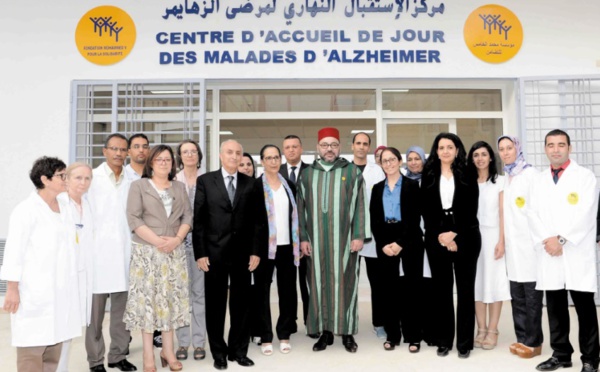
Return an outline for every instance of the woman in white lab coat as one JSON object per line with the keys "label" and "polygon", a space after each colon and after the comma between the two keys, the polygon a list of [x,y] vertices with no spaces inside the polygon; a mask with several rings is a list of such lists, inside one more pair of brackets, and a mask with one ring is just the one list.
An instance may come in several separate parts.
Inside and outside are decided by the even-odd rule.
{"label": "woman in white lab coat", "polygon": [[[77,162],[66,168],[66,176],[67,192],[60,194],[57,199],[65,216],[64,220],[67,226],[68,240],[76,256],[79,290],[79,303],[81,324],[82,328],[89,325],[91,317],[92,291],[92,268],[93,220],[90,205],[86,195],[92,180],[92,167],[85,163]],[[68,362],[71,339],[63,342],[60,361],[57,372],[68,372]]]}
{"label": "woman in white lab coat", "polygon": [[499,138],[498,143],[498,152],[503,162],[506,178],[503,191],[504,195],[503,203],[506,265],[510,286],[513,320],[517,341],[508,347],[512,353],[524,358],[530,358],[541,354],[541,346],[543,342],[543,336],[541,324],[543,291],[536,291],[536,259],[533,242],[530,235],[530,230],[527,215],[531,206],[530,189],[531,184],[536,178],[538,171],[525,161],[519,138],[506,135]]}
{"label": "woman in white lab coat", "polygon": [[75,256],[67,239],[64,217],[56,196],[65,191],[65,164],[58,158],[42,157],[35,161],[29,176],[36,188],[27,199],[17,205],[11,214],[3,264],[0,270],[0,279],[8,281],[7,291],[3,308],[11,314],[11,323],[12,345],[17,347],[17,371],[46,370],[55,370],[59,360],[62,342],[81,335],[82,331],[78,298],[78,281]]}

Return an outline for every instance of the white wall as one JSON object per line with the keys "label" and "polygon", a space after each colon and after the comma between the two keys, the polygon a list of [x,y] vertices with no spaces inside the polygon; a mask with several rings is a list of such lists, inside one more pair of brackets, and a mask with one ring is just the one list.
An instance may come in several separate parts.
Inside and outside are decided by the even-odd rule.
{"label": "white wall", "polygon": [[[112,66],[99,66],[92,64],[80,56],[74,42],[75,27],[82,15],[95,6],[107,5],[106,1],[88,1],[56,0],[51,3],[31,0],[4,2],[0,16],[0,35],[3,49],[0,55],[0,95],[2,122],[0,141],[4,154],[2,165],[3,182],[0,188],[0,237],[6,237],[9,212],[33,189],[27,175],[33,161],[41,155],[53,155],[68,160],[69,140],[70,82],[76,79],[160,79],[193,77],[238,79],[319,78],[350,79],[354,78],[503,77],[600,73],[597,63],[600,58],[600,22],[596,19],[600,11],[600,1],[574,0],[550,0],[544,1],[502,0],[493,2],[507,7],[519,16],[524,29],[524,43],[518,55],[510,61],[499,65],[487,64],[473,57],[466,48],[462,35],[464,21],[472,10],[489,2],[478,0],[446,0],[446,14],[414,20],[404,14],[400,20],[386,19],[368,16],[361,20],[347,18],[340,14],[328,16],[324,14],[294,20],[291,26],[286,26],[281,16],[273,22],[255,17],[232,21],[215,18],[204,20],[188,18],[178,22],[161,18],[166,6],[175,5],[180,1],[151,0],[123,1],[113,3],[129,13],[136,23],[137,41],[132,53],[124,60]],[[444,61],[439,64],[388,65],[384,66],[340,64],[305,65],[301,64],[249,66],[231,65],[203,65],[167,66],[158,64],[158,53],[162,50],[201,48],[203,46],[161,46],[154,41],[157,31],[218,30],[225,28],[234,30],[289,29],[345,29],[350,32],[357,29],[380,29],[390,32],[398,28],[443,29],[447,43],[439,45]],[[262,48],[257,44],[226,47],[235,49]],[[336,0],[337,11],[351,1]],[[235,1],[221,0],[222,8]],[[315,50],[332,45],[316,45]],[[439,0],[429,2],[438,6]]]}

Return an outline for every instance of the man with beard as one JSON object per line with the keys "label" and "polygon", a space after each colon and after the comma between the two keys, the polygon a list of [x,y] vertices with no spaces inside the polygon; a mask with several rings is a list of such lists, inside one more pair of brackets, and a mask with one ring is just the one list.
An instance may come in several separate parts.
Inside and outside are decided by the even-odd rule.
{"label": "man with beard", "polygon": [[128,143],[128,155],[131,163],[124,167],[126,177],[132,181],[140,179],[149,153],[149,141],[146,135],[142,133],[138,133],[130,136]]}

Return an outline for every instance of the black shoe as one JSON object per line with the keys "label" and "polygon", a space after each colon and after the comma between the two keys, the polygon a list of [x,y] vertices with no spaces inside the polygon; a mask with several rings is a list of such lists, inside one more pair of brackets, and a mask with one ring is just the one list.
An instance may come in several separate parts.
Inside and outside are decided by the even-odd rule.
{"label": "black shoe", "polygon": [[254,364],[254,362],[246,356],[232,356],[228,357],[229,361],[236,361],[239,365],[247,367],[253,366]]}
{"label": "black shoe", "polygon": [[332,333],[328,331],[324,331],[317,342],[313,345],[313,351],[320,351],[325,350],[328,345],[332,345],[334,340],[333,335]]}
{"label": "black shoe", "polygon": [[111,368],[116,368],[122,371],[137,371],[137,370],[136,366],[131,363],[126,360],[128,359],[124,359],[116,363],[108,363],[108,367]]}
{"label": "black shoe", "polygon": [[162,333],[158,331],[154,331],[153,340],[154,347],[158,348],[162,348]]}
{"label": "black shoe", "polygon": [[227,360],[224,358],[219,358],[214,360],[214,367],[219,370],[223,370],[227,369],[228,365],[227,364]]}
{"label": "black shoe", "polygon": [[552,357],[547,360],[537,365],[536,368],[539,371],[552,371],[556,370],[561,367],[566,368],[572,367],[572,362],[570,361],[562,361],[564,362],[559,361],[556,357]]}
{"label": "black shoe", "polygon": [[353,336],[351,335],[342,335],[342,342],[347,352],[355,353],[357,350],[358,345],[355,341]]}
{"label": "black shoe", "polygon": [[437,349],[437,355],[441,357],[444,357],[448,355],[450,350],[450,348],[442,346],[439,346]]}
{"label": "black shoe", "polygon": [[90,371],[95,372],[106,372],[104,365],[100,364],[102,365],[97,365],[93,367],[90,368]]}
{"label": "black shoe", "polygon": [[462,350],[458,349],[458,357],[462,359],[465,359],[469,357],[470,355],[470,350]]}
{"label": "black shoe", "polygon": [[598,368],[593,366],[592,364],[588,363],[583,363],[583,366],[581,372],[597,372],[598,370]]}
{"label": "black shoe", "polygon": [[320,334],[318,333],[314,333],[316,334],[307,334],[308,337],[314,339],[318,339],[320,336]]}

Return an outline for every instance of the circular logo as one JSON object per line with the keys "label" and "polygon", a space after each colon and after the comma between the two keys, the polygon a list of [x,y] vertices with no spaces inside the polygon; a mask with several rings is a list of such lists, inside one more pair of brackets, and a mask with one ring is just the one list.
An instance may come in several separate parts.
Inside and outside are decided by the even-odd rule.
{"label": "circular logo", "polygon": [[136,30],[135,25],[132,19],[126,12],[119,8],[112,6],[101,6],[88,11],[80,20],[77,26],[75,34],[75,39],[77,47],[81,55],[90,62],[100,65],[110,65],[121,61],[130,53],[135,43],[136,37]]}
{"label": "circular logo", "polygon": [[579,199],[578,193],[574,192],[570,192],[572,193],[569,193],[567,199],[568,203],[572,205],[576,205],[578,203]]}
{"label": "circular logo", "polygon": [[522,197],[518,197],[515,199],[515,203],[518,208],[523,208],[525,205],[525,199]]}
{"label": "circular logo", "polygon": [[507,8],[498,5],[490,4],[478,8],[470,14],[465,23],[464,28],[464,38],[467,46],[473,55],[485,62],[494,63],[502,63],[507,61],[514,57],[521,48],[523,40],[523,31],[521,23],[515,14]]}

